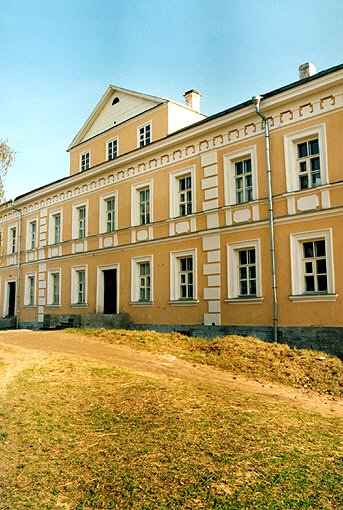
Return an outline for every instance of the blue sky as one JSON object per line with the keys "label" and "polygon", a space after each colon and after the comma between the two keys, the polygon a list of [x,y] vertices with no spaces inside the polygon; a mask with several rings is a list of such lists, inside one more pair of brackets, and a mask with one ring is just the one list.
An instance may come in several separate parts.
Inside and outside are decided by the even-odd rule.
{"label": "blue sky", "polygon": [[0,37],[1,66],[0,81],[0,138],[6,138],[17,153],[17,159],[5,181],[6,197],[11,198],[68,175],[69,159],[66,149],[110,83],[126,88],[183,102],[183,93],[193,87],[202,94],[201,107],[205,114],[210,115],[246,100],[254,95],[269,91],[298,79],[298,66],[305,61],[312,61],[319,71],[342,63],[343,33],[343,0],[124,0],[1,0]]}

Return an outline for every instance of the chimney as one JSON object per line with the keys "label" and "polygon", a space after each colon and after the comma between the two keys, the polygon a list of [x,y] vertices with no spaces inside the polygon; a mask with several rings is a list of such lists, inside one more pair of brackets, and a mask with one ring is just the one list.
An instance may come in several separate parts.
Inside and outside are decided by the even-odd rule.
{"label": "chimney", "polygon": [[193,89],[188,91],[184,94],[186,105],[188,107],[195,111],[200,113],[200,99],[201,95],[195,90]]}
{"label": "chimney", "polygon": [[316,68],[314,64],[310,62],[306,62],[306,63],[300,65],[299,68],[299,79],[301,80],[307,78],[316,74]]}

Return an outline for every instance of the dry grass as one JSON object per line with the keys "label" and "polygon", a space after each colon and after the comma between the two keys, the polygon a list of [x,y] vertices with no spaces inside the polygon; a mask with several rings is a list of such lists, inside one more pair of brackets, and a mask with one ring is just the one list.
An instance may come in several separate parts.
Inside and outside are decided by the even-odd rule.
{"label": "dry grass", "polygon": [[298,388],[303,388],[338,397],[343,397],[343,364],[338,358],[314,351],[302,349],[293,349],[284,344],[270,344],[252,337],[243,337],[235,335],[209,340],[188,337],[177,333],[159,333],[152,331],[96,330],[79,330],[79,333],[103,342],[126,345],[136,349],[140,349],[167,354],[172,354],[187,360],[210,365],[227,370],[233,373],[268,381],[277,382]]}

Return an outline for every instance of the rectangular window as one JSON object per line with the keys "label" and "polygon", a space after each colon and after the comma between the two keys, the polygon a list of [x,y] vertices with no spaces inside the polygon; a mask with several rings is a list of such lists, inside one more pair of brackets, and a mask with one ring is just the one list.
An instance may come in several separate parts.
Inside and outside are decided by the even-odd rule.
{"label": "rectangular window", "polygon": [[61,241],[61,214],[59,213],[52,215],[53,223],[53,243],[60,243]]}
{"label": "rectangular window", "polygon": [[9,252],[10,254],[14,254],[16,253],[17,237],[17,231],[16,227],[11,227],[9,231]]}
{"label": "rectangular window", "polygon": [[257,154],[255,145],[247,148],[243,150],[228,154],[224,156],[224,185],[225,205],[233,205],[240,204],[252,201],[258,198],[257,160]]}
{"label": "rectangular window", "polygon": [[262,283],[261,272],[260,239],[255,239],[237,243],[231,243],[227,245],[227,259],[228,289],[228,297],[227,302],[238,303],[262,303]]}
{"label": "rectangular window", "polygon": [[187,175],[179,178],[178,180],[179,188],[178,196],[179,200],[179,216],[185,216],[192,213],[192,179],[191,175]]}
{"label": "rectangular window", "polygon": [[112,160],[118,157],[118,140],[117,138],[107,142],[107,156],[108,160]]}
{"label": "rectangular window", "polygon": [[253,200],[253,190],[252,175],[252,171],[251,158],[235,162],[235,183],[236,199],[236,203],[238,204],[246,202]]}
{"label": "rectangular window", "polygon": [[333,253],[331,229],[319,231],[312,231],[307,233],[293,234],[290,236],[291,258],[292,293],[290,299],[294,301],[334,301],[337,297],[334,288]]}
{"label": "rectangular window", "polygon": [[320,164],[319,147],[318,138],[307,141],[303,141],[297,144],[297,162],[299,174],[299,188],[302,189],[319,186],[321,183]]}
{"label": "rectangular window", "polygon": [[150,262],[141,262],[143,263],[139,263],[139,301],[150,301],[151,297],[150,288],[151,290],[150,269]]}
{"label": "rectangular window", "polygon": [[24,305],[27,306],[34,306],[35,304],[35,286],[36,288],[35,279],[35,274],[28,274],[26,275],[25,276],[25,284]]}
{"label": "rectangular window", "polygon": [[150,223],[150,191],[149,187],[144,188],[138,191],[139,197],[139,223],[140,225],[144,225]]}
{"label": "rectangular window", "polygon": [[328,174],[326,150],[326,133],[325,124],[321,124],[298,132],[285,135],[284,139],[287,191],[293,191],[307,189],[317,187],[328,182]]}
{"label": "rectangular window", "polygon": [[81,239],[86,237],[86,206],[82,206],[77,208],[77,212],[78,232],[78,238]]}
{"label": "rectangular window", "polygon": [[113,232],[115,229],[115,199],[113,198],[109,198],[111,199],[106,200],[106,232]]}
{"label": "rectangular window", "polygon": [[256,296],[256,257],[255,248],[240,250],[238,252],[238,268],[239,290],[239,296]]}
{"label": "rectangular window", "polygon": [[304,283],[304,288],[305,292],[328,292],[327,275],[326,248],[324,239],[314,241],[307,241],[303,243],[303,261]]}
{"label": "rectangular window", "polygon": [[194,285],[193,262],[193,256],[188,257],[182,257],[178,259],[179,267],[179,272],[178,276],[179,280],[179,299],[194,299]]}
{"label": "rectangular window", "polygon": [[139,147],[142,147],[147,145],[151,143],[151,122],[147,124],[139,127],[138,130],[138,143]]}
{"label": "rectangular window", "polygon": [[75,271],[75,275],[76,279],[75,284],[76,288],[75,289],[76,304],[85,304],[86,302],[86,273],[84,269],[80,269]]}
{"label": "rectangular window", "polygon": [[86,152],[80,155],[80,168],[81,172],[89,169],[90,167],[90,152]]}
{"label": "rectangular window", "polygon": [[35,221],[33,221],[29,223],[29,245],[29,249],[35,249],[37,245],[37,222]]}
{"label": "rectangular window", "polygon": [[51,273],[52,297],[52,302],[51,304],[55,305],[59,305],[60,303],[60,274],[61,273],[57,272],[55,273]]}

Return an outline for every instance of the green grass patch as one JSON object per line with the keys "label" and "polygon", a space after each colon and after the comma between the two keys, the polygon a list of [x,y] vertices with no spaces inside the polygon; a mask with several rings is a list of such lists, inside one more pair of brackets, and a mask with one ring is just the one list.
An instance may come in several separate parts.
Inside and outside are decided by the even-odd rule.
{"label": "green grass patch", "polygon": [[341,420],[306,412],[293,406],[207,384],[193,384],[176,380],[145,376],[111,367],[98,362],[61,357],[36,368],[26,370],[11,384],[2,403],[1,428],[6,434],[0,438],[0,510],[36,509],[103,510],[117,509],[174,510],[212,509],[223,510],[265,510],[306,509],[335,510],[343,506],[342,478],[343,438],[343,424]]}
{"label": "green grass patch", "polygon": [[137,349],[166,354],[172,354],[192,362],[211,365],[246,377],[262,379],[268,381],[277,382],[297,388],[307,389],[343,398],[343,363],[336,357],[310,350],[300,349],[293,349],[285,344],[271,344],[252,337],[244,337],[233,335],[209,340],[188,337],[177,333],[159,333],[150,331],[102,330],[76,330],[80,334],[96,340],[113,344],[121,344]]}

